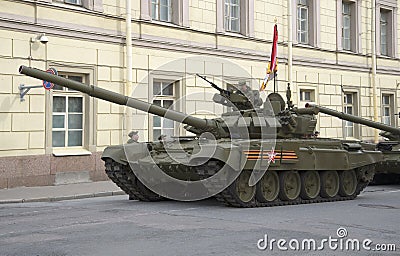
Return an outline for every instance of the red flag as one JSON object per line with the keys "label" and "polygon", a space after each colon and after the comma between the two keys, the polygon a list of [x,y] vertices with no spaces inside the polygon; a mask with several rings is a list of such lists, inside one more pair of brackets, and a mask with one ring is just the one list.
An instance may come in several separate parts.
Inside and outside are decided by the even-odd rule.
{"label": "red flag", "polygon": [[277,24],[275,24],[274,29],[273,41],[271,55],[271,59],[268,65],[267,73],[261,86],[260,91],[263,91],[266,87],[267,84],[269,80],[272,80],[275,76],[277,69],[277,47],[278,35]]}

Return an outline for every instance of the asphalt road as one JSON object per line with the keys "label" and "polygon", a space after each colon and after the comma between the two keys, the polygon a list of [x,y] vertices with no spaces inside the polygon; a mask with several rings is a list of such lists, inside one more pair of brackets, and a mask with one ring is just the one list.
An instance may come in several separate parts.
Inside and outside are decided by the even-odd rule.
{"label": "asphalt road", "polygon": [[[186,203],[169,201],[150,203],[127,200],[127,196],[119,196],[44,203],[28,203],[0,205],[0,255],[47,255],[51,256],[68,255],[160,255],[164,256],[175,255],[344,255],[400,255],[400,186],[370,186],[355,200],[351,201],[267,208],[242,209],[225,207],[213,200]],[[373,251],[375,244],[397,244],[396,252],[381,252]],[[360,241],[360,251],[346,251],[346,244],[349,239]],[[307,243],[311,239],[315,240],[317,249],[323,244],[323,250],[308,250]],[[337,232],[338,228],[345,228],[348,236],[338,239]],[[338,242],[330,241],[333,249],[336,243],[337,250],[330,249],[329,242],[322,243],[323,239],[329,239],[329,235]],[[272,239],[285,239],[286,243],[281,242],[281,248],[287,251],[278,248],[277,242],[270,244]],[[365,239],[370,239],[372,243],[366,242],[371,251],[366,250],[361,246]],[[297,241],[301,250],[303,242],[306,250],[295,251]],[[265,247],[265,234],[268,238],[267,248],[261,251],[258,247]],[[341,251],[340,240],[344,243]],[[348,243],[350,250],[352,245]]]}

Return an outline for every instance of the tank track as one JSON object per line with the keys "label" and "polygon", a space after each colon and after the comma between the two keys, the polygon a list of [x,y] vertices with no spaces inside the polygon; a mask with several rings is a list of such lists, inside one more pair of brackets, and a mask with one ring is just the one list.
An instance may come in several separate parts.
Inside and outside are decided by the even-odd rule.
{"label": "tank track", "polygon": [[164,199],[162,196],[156,194],[143,185],[136,177],[128,165],[124,165],[114,161],[111,159],[106,159],[105,162],[106,173],[111,180],[127,194],[128,194],[130,199],[136,199],[141,201],[145,201],[149,202],[154,201],[160,201]]}
{"label": "tank track", "polygon": [[[153,201],[160,201],[164,199],[162,196],[156,194],[143,185],[136,177],[128,165],[124,165],[114,161],[111,159],[106,159],[105,163],[106,169],[106,173],[111,180],[127,194],[132,198],[142,201],[152,202]],[[285,201],[278,199],[272,202],[265,203],[257,201],[257,199],[251,204],[244,204],[240,201],[238,201],[234,195],[234,189],[232,189],[232,185],[225,189],[221,192],[214,196],[216,200],[228,206],[235,207],[267,207],[291,205],[316,203],[340,201],[351,200],[357,197],[363,189],[367,186],[369,182],[359,181],[355,193],[350,196],[337,196],[330,198],[325,198],[318,196],[317,198],[308,200],[300,198],[290,201]],[[201,166],[197,166],[194,170],[198,173],[200,178],[205,179],[217,173],[222,167],[223,163],[218,161],[213,161]]]}
{"label": "tank track", "polygon": [[253,204],[249,206],[250,205],[244,205],[236,200],[232,194],[229,189],[226,189],[220,193],[215,196],[217,200],[229,206],[240,207],[268,207],[279,206],[292,205],[305,204],[316,203],[329,202],[340,201],[351,200],[357,197],[360,193],[369,183],[359,183],[357,186],[356,193],[351,196],[344,197],[340,196],[336,196],[332,198],[326,198],[318,197],[314,199],[307,200],[299,198],[295,200],[291,201],[285,201],[278,199],[272,202],[264,203],[257,201]]}
{"label": "tank track", "polygon": [[[244,204],[240,201],[238,201],[234,195],[234,189],[230,186],[214,196],[216,200],[228,206],[235,207],[245,208],[254,207],[269,207],[291,205],[306,204],[328,202],[351,200],[357,197],[360,193],[370,182],[365,182],[359,181],[356,190],[354,194],[350,196],[341,196],[337,195],[331,198],[324,198],[320,196],[314,199],[310,199],[308,200],[300,198],[300,197],[295,200],[287,201],[280,200],[279,198],[274,201],[265,203],[257,201],[256,197],[254,203],[250,204]],[[206,178],[211,176],[215,174],[218,170],[222,168],[223,163],[216,161],[215,160],[216,164],[205,166],[198,166],[198,172],[203,173],[202,178]]]}

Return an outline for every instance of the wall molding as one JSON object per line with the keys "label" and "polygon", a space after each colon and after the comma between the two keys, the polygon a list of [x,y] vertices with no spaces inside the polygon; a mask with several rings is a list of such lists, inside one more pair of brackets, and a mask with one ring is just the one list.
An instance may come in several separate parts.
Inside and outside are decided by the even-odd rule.
{"label": "wall molding", "polygon": [[[77,27],[76,24],[72,24],[43,19],[38,19],[38,24],[30,20],[26,21],[23,16],[0,14],[0,29],[29,33],[45,33],[50,36],[62,37],[80,40],[84,40],[115,44],[125,44],[125,39],[120,31],[110,30],[87,26],[81,26]],[[237,36],[231,35],[223,35],[216,33],[208,33],[186,28],[174,28],[175,29],[182,29],[201,34],[212,34],[215,38],[214,44],[207,44],[185,41],[152,35],[138,34],[132,34],[133,38],[132,43],[134,47],[139,47],[188,53],[191,54],[203,54],[221,57],[222,58],[234,58],[244,60],[265,62],[266,63],[269,57],[269,53],[242,48],[223,46],[217,46],[218,37],[227,37],[238,38]],[[294,55],[293,58],[293,64],[302,66],[341,70],[349,70],[361,72],[370,72],[370,67],[349,62],[344,63],[338,61],[338,56],[335,59],[309,58]],[[294,49],[307,49],[314,51],[333,53],[342,56],[355,54],[312,47],[306,47],[299,45],[294,45]],[[378,73],[387,74],[398,76],[400,71],[400,67],[394,67],[378,66]],[[259,43],[271,43],[271,41],[252,38],[247,38],[239,37],[243,40]],[[280,63],[287,63],[287,56],[281,54],[279,58]],[[154,24],[147,21],[132,21],[139,25]],[[286,43],[280,42],[279,46],[286,47]],[[368,55],[360,54],[356,56],[365,57],[369,57]],[[389,59],[399,61],[396,57]],[[267,52],[270,47],[266,47]]]}

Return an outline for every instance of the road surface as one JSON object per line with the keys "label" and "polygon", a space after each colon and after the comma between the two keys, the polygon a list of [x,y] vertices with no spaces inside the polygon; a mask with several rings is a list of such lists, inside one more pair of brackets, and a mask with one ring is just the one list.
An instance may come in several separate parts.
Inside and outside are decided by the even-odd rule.
{"label": "road surface", "polygon": [[[127,200],[127,196],[119,196],[44,203],[0,204],[0,255],[39,255],[43,256],[80,255],[158,255],[162,256],[177,255],[344,255],[400,255],[400,186],[390,186],[370,186],[356,200],[339,202],[266,208],[240,209],[222,206],[214,200],[208,200],[197,202],[180,202],[168,201],[149,203]],[[385,246],[396,245],[395,252],[379,252],[374,249],[377,244]],[[345,250],[347,242],[349,250],[356,239],[359,243],[361,249],[354,251]],[[340,227],[342,234],[343,238],[339,239],[337,232]],[[366,239],[368,245],[369,251],[362,247]],[[317,249],[313,249],[311,240],[315,241]],[[329,243],[329,237],[338,241]],[[277,247],[279,238],[284,241]],[[340,239],[343,244],[340,250]],[[276,241],[271,245],[271,239]]]}

